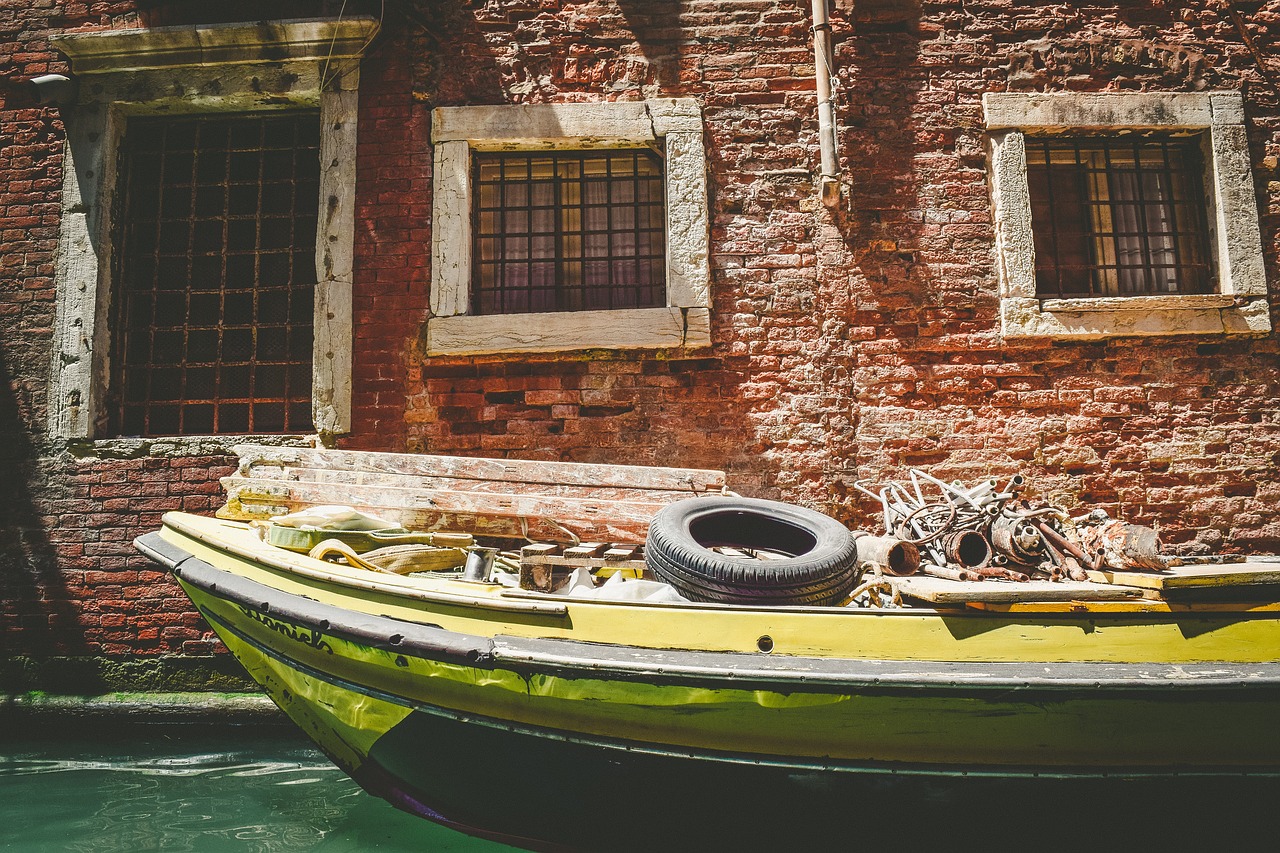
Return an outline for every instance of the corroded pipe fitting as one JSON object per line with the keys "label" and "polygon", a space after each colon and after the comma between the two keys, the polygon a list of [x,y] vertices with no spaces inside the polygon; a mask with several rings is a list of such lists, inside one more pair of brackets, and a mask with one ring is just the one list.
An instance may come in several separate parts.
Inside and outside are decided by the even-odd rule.
{"label": "corroded pipe fitting", "polygon": [[920,565],[920,556],[918,548],[913,544],[894,537],[865,535],[857,538],[857,553],[859,562],[870,562],[882,566],[886,574],[897,576],[907,576],[917,573]]}

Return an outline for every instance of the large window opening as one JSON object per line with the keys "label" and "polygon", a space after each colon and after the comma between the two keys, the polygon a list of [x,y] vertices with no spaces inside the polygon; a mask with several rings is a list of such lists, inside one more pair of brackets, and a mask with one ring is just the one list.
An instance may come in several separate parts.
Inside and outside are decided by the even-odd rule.
{"label": "large window opening", "polygon": [[319,185],[319,116],[315,110],[267,114],[130,119],[120,152],[116,256],[118,290],[112,431],[119,435],[176,435],[308,432],[312,430],[312,324],[316,282],[315,247]]}

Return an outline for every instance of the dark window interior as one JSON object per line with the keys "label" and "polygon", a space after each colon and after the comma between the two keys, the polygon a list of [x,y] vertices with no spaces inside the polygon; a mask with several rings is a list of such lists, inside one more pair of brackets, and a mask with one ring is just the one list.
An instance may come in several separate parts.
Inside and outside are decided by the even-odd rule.
{"label": "dark window interior", "polygon": [[479,314],[572,311],[665,306],[665,217],[663,159],[648,149],[626,150],[477,153],[474,157],[473,264],[472,313]]}
{"label": "dark window interior", "polygon": [[1207,293],[1214,289],[1209,254],[1203,157],[1199,137],[1154,137],[1135,134],[1121,137],[1027,138],[1028,179],[1032,209],[1038,296],[1057,298]]}
{"label": "dark window interior", "polygon": [[315,243],[319,173],[319,115],[312,111],[254,115],[131,119],[120,154],[117,247],[116,401],[111,428],[116,435],[145,435],[309,432],[311,428],[313,298],[316,280]]}

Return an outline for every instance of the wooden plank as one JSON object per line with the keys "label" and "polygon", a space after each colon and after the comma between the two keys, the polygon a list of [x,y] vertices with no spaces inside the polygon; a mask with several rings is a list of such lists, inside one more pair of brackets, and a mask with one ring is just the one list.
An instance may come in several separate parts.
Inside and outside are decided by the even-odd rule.
{"label": "wooden plank", "polygon": [[534,493],[547,496],[650,502],[670,502],[695,496],[689,491],[636,489],[616,486],[552,485],[528,484],[511,481],[489,481],[367,471],[345,471],[317,468],[281,468],[277,466],[254,464],[239,474],[250,479],[330,484],[340,488],[349,485],[384,485],[389,487],[428,490],[450,490],[504,494]]}
{"label": "wooden plank", "polygon": [[1112,583],[1159,591],[1204,588],[1217,588],[1243,585],[1280,584],[1280,564],[1255,560],[1248,560],[1244,562],[1219,565],[1198,565],[1173,567],[1162,571],[1145,572],[1110,570],[1089,571],[1090,580],[1102,583]]}
{"label": "wooden plank", "polygon": [[481,458],[376,452],[285,448],[245,444],[234,447],[244,469],[253,464],[416,475],[467,480],[500,481],[546,485],[605,486],[687,492],[718,491],[726,485],[724,471],[605,464]]}
{"label": "wooden plank", "polygon": [[455,490],[425,490],[351,484],[338,489],[328,484],[315,484],[303,482],[253,479],[232,475],[221,480],[229,496],[234,492],[243,503],[259,496],[268,503],[287,497],[290,502],[312,505],[355,501],[367,506],[380,506],[397,509],[415,509],[483,515],[550,519],[562,523],[611,517],[624,521],[647,524],[656,512],[667,504],[659,502],[620,501],[525,494],[484,493]]}
{"label": "wooden plank", "polygon": [[1064,581],[1060,582],[1042,581],[1015,582],[983,581],[959,581],[918,575],[900,578],[884,577],[901,595],[937,604],[966,604],[970,602],[1003,603],[1025,602],[1126,600],[1141,597],[1141,591],[1130,587],[1089,582]]}
{"label": "wooden plank", "polygon": [[563,556],[570,558],[600,558],[606,548],[607,543],[601,543],[595,542],[591,543],[583,542],[578,545],[563,550]]}
{"label": "wooden plank", "polygon": [[[379,486],[348,485],[339,490],[330,485],[246,478],[233,475],[222,479],[222,484],[228,495],[227,505],[218,513],[219,517],[246,519],[261,518],[314,505],[338,503],[395,521],[413,529],[423,529],[423,521],[438,515],[539,519],[561,524],[579,536],[605,540],[644,540],[650,520],[665,504],[544,497],[537,495],[485,494],[445,490],[427,491]],[[424,529],[441,529],[431,522]],[[458,527],[452,529],[481,532]]]}

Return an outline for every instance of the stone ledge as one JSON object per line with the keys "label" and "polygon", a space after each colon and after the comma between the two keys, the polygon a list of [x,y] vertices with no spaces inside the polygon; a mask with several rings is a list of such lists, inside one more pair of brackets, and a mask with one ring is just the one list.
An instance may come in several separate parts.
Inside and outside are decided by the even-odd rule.
{"label": "stone ledge", "polygon": [[1271,331],[1269,302],[1264,298],[1236,299],[1211,295],[1179,297],[1132,297],[1127,299],[1045,300],[1007,297],[1001,300],[1002,335],[1007,338],[1036,337],[1087,340],[1126,336],[1216,335],[1265,336]]}
{"label": "stone ledge", "polygon": [[50,37],[51,44],[69,57],[75,74],[110,73],[150,69],[254,63],[275,63],[289,61],[342,61],[358,58],[378,31],[378,22],[367,16],[347,19],[307,19],[268,21],[257,23],[199,25],[56,34]]}
{"label": "stone ledge", "polygon": [[284,715],[265,694],[186,693],[112,693],[88,696],[33,693],[0,695],[0,718],[9,717],[39,718],[43,720],[92,718],[123,718],[139,722],[158,723],[190,722],[261,723],[284,722]]}
{"label": "stone ledge", "polygon": [[73,440],[68,442],[68,451],[78,459],[99,459],[182,458],[208,456],[236,456],[235,446],[246,443],[261,444],[284,447],[316,447],[322,445],[316,435],[213,435],[201,436],[126,437],[88,440]]}

